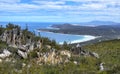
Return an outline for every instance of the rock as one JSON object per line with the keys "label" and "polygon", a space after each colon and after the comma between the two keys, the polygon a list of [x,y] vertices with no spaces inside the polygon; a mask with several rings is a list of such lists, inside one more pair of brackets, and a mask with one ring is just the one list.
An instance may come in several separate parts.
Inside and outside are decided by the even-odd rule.
{"label": "rock", "polygon": [[51,64],[54,64],[55,57],[56,55],[54,51],[50,53],[49,54],[47,58],[46,56],[46,62],[51,62]]}
{"label": "rock", "polygon": [[99,65],[100,69],[100,71],[104,71],[104,67],[103,64],[105,63],[100,63],[100,67]]}
{"label": "rock", "polygon": [[52,52],[42,53],[37,55],[40,55],[37,61],[38,64],[42,64],[40,63],[47,64],[53,64],[51,65],[57,64],[61,64],[59,63],[63,62],[62,57],[56,54],[55,51],[50,51]]}
{"label": "rock", "polygon": [[50,45],[46,45],[46,47],[47,49],[51,49],[51,46]]}
{"label": "rock", "polygon": [[68,63],[69,61],[67,57],[64,61],[64,63]]}
{"label": "rock", "polygon": [[62,59],[63,58],[59,56],[56,56],[55,60],[54,58],[54,64],[59,64],[63,62]]}
{"label": "rock", "polygon": [[20,45],[22,46],[18,46],[18,48],[24,50],[25,52],[26,48],[26,45]]}
{"label": "rock", "polygon": [[81,51],[81,53],[79,54],[84,55],[88,55],[85,51]]}
{"label": "rock", "polygon": [[35,50],[34,49],[34,43],[31,43],[29,46],[28,52]]}
{"label": "rock", "polygon": [[71,56],[71,55],[70,51],[64,50],[62,51],[60,51],[60,55],[66,55],[69,59]]}
{"label": "rock", "polygon": [[99,58],[99,55],[97,53],[93,52],[93,55],[97,58]]}
{"label": "rock", "polygon": [[99,58],[99,55],[97,53],[93,52],[89,52],[89,55],[95,57],[95,58]]}
{"label": "rock", "polygon": [[12,39],[11,40],[12,35],[11,32],[13,31],[8,31],[7,38],[6,40],[7,44],[10,44]]}
{"label": "rock", "polygon": [[16,47],[16,41],[17,33],[17,29],[13,29],[13,33],[12,44],[13,47]]}
{"label": "rock", "polygon": [[36,44],[37,48],[39,48],[39,50],[42,46],[42,41],[39,40]]}
{"label": "rock", "polygon": [[3,53],[0,54],[0,58],[5,58],[10,56],[11,54],[11,52],[6,49],[5,50],[4,48]]}
{"label": "rock", "polygon": [[17,48],[17,46],[21,45],[21,41],[22,35],[20,37],[20,33],[17,28],[15,28],[11,30],[5,30],[5,31],[1,36],[0,38],[1,40],[6,42],[9,46]]}
{"label": "rock", "polygon": [[24,63],[22,63],[22,67],[25,67],[27,65]]}
{"label": "rock", "polygon": [[[8,44],[8,46],[12,47],[22,49],[22,51],[27,51],[27,53],[34,50],[35,49],[35,45],[39,48],[41,48],[42,45],[41,45],[41,41],[39,40],[38,42],[31,42],[35,40],[32,40],[31,36],[25,35],[28,36],[27,39],[25,38],[25,36],[23,35],[23,33],[22,33],[23,31],[20,30],[16,28],[13,28],[12,30],[5,30],[5,32],[0,36],[0,40],[5,41]],[[3,56],[3,54],[0,55]],[[21,42],[24,41],[24,42]],[[35,44],[35,43],[37,43]],[[26,40],[25,39],[26,39]],[[23,43],[23,44],[22,44]]]}
{"label": "rock", "polygon": [[29,64],[28,63],[27,68],[30,68],[32,66]]}
{"label": "rock", "polygon": [[5,30],[5,32],[1,35],[1,39],[2,41],[6,41],[7,39],[7,30]]}
{"label": "rock", "polygon": [[77,61],[72,62],[77,65],[78,64]]}
{"label": "rock", "polygon": [[17,52],[19,56],[20,56],[25,59],[27,58],[27,53],[20,50],[17,51],[19,52]]}
{"label": "rock", "polygon": [[81,45],[79,43],[78,45],[77,43],[76,48],[80,48],[79,47],[81,48]]}
{"label": "rock", "polygon": [[71,50],[71,52],[75,54],[76,55],[80,55],[82,53],[80,52],[85,52],[81,47],[79,44],[78,45],[77,44],[75,48],[74,46]]}
{"label": "rock", "polygon": [[2,59],[0,59],[0,63],[2,63]]}
{"label": "rock", "polygon": [[26,44],[30,45],[31,43],[31,38],[29,36],[26,42]]}

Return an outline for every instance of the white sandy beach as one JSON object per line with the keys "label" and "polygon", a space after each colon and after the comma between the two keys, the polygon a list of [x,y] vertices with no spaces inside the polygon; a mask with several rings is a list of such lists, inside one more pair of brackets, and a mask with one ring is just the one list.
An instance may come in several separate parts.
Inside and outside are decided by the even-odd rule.
{"label": "white sandy beach", "polygon": [[[99,38],[94,36],[88,35],[84,35],[84,38],[83,39],[75,40],[74,40],[70,42],[66,42],[71,44],[78,43],[79,43],[88,41],[93,40],[97,38]],[[58,44],[63,44],[65,42],[61,42]]]}
{"label": "white sandy beach", "polygon": [[[73,35],[75,36],[83,36],[85,38],[81,39],[82,38],[70,41],[67,41],[68,44],[71,44],[84,42],[96,39],[97,38],[101,36],[96,36],[86,35]],[[74,34],[68,34],[58,33],[50,32],[42,31],[38,30],[38,32],[43,32],[50,33],[54,34],[52,33],[59,35],[57,34],[66,35],[72,35]],[[64,42],[63,40],[62,42],[57,42],[62,45]]]}

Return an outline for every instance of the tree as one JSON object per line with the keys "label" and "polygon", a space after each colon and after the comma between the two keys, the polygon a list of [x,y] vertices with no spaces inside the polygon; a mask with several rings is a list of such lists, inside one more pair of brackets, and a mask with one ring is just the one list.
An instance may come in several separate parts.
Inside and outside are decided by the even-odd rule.
{"label": "tree", "polygon": [[15,26],[11,23],[8,23],[6,26],[6,28],[13,29],[14,27]]}
{"label": "tree", "polygon": [[20,26],[12,24],[13,23],[8,23],[6,26],[6,28],[12,30],[10,29],[17,28],[19,31],[21,29]]}
{"label": "tree", "polygon": [[5,29],[1,26],[0,29],[0,36],[4,31]]}
{"label": "tree", "polygon": [[63,46],[64,49],[68,49],[68,45],[66,41],[64,41]]}
{"label": "tree", "polygon": [[24,29],[28,31],[28,25],[26,23],[26,28]]}

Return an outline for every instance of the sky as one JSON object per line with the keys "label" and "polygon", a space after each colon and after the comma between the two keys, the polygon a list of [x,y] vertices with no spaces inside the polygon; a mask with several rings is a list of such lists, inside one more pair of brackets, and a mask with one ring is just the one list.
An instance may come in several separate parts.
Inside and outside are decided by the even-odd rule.
{"label": "sky", "polygon": [[11,21],[14,22],[20,21],[25,22],[86,22],[96,20],[105,21],[109,21],[120,22],[120,0],[0,0],[0,22],[6,21],[11,22]]}

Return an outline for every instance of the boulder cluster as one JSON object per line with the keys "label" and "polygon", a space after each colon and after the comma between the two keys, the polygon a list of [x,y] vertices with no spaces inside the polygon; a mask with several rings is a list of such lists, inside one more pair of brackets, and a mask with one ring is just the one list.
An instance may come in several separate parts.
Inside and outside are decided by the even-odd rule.
{"label": "boulder cluster", "polygon": [[5,30],[5,32],[0,36],[0,40],[1,40],[7,43],[9,46],[22,49],[22,50],[26,50],[29,51],[34,49],[35,48],[41,48],[41,43],[39,39],[36,43],[35,41],[33,42],[32,43],[32,38],[30,36],[26,37],[25,36],[23,33],[23,31],[16,28],[11,29],[13,30]]}
{"label": "boulder cluster", "polygon": [[97,53],[89,51],[87,51],[83,49],[82,48],[78,43],[76,46],[71,48],[71,52],[75,55],[81,55],[86,56],[90,56],[94,57],[98,59],[99,57],[99,55]]}
{"label": "boulder cluster", "polygon": [[53,48],[50,52],[40,53],[38,53],[39,57],[37,60],[37,63],[42,64],[54,64],[52,65],[57,64],[61,64],[69,62],[69,60],[71,56],[71,52],[66,50],[57,51],[54,49]]}
{"label": "boulder cluster", "polygon": [[18,51],[17,51],[19,55],[23,58],[27,58],[27,53],[30,53],[28,52],[35,50],[33,49],[39,48],[40,50],[41,46],[41,42],[39,39],[36,43],[35,40],[33,43],[31,37],[29,37],[25,38],[25,34],[24,36],[23,31],[16,28],[11,29],[13,30],[5,30],[5,32],[0,36],[0,40],[7,43],[9,47],[13,47],[18,49]]}

